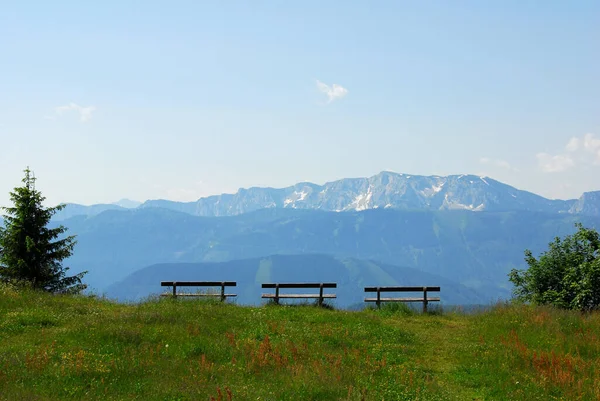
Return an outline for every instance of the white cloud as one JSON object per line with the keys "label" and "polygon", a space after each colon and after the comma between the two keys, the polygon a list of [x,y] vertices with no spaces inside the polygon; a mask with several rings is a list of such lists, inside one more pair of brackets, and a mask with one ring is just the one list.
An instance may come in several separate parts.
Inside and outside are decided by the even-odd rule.
{"label": "white cloud", "polygon": [[92,112],[97,109],[93,106],[84,107],[74,103],[69,103],[68,105],[60,106],[55,108],[55,112],[59,115],[61,115],[66,112],[74,112],[78,113],[81,122],[86,122],[90,120],[92,116]]}
{"label": "white cloud", "polygon": [[578,164],[587,164],[600,165],[600,139],[593,134],[587,132],[582,138],[572,137],[565,146],[565,152],[554,155],[546,153],[538,153],[536,156],[540,168],[545,172],[561,172],[573,167]]}
{"label": "white cloud", "polygon": [[514,171],[518,171],[518,169],[512,166],[511,165],[511,164],[504,160],[498,159],[494,159],[486,157],[481,157],[479,160],[480,163],[497,167],[507,170]]}
{"label": "white cloud", "polygon": [[328,99],[328,103],[330,103],[337,99],[343,98],[347,95],[348,91],[347,89],[337,84],[333,84],[330,86],[317,80],[316,82],[318,90],[323,93],[327,95]]}
{"label": "white cloud", "polygon": [[550,173],[555,172],[561,172],[566,170],[574,166],[575,162],[567,155],[550,155],[546,153],[538,153],[536,157],[538,161],[538,164],[542,171]]}
{"label": "white cloud", "polygon": [[583,141],[583,147],[585,151],[592,154],[594,158],[594,164],[600,164],[600,138],[596,138],[593,134],[589,133],[584,136]]}
{"label": "white cloud", "polygon": [[578,138],[574,137],[570,139],[566,146],[566,150],[569,152],[574,152],[578,150],[580,145],[580,141]]}

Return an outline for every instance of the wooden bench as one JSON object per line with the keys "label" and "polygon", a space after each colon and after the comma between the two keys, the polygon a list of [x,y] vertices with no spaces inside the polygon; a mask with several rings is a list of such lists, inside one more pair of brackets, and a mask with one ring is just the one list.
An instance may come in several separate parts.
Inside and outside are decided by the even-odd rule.
{"label": "wooden bench", "polygon": [[[336,294],[325,294],[323,290],[326,288],[337,288],[337,283],[264,283],[261,288],[274,288],[276,293],[270,293],[262,294],[262,298],[273,299],[276,304],[279,304],[279,299],[318,299],[318,305],[322,306],[324,299],[331,299],[336,298]],[[280,294],[279,289],[289,289],[291,288],[296,288],[319,289],[319,294]]]}
{"label": "wooden bench", "polygon": [[[423,312],[426,313],[428,302],[440,301],[440,297],[428,297],[428,292],[439,292],[441,287],[410,287],[388,286],[386,287],[365,287],[365,292],[376,292],[378,296],[371,298],[365,298],[365,302],[376,302],[377,307],[380,307],[381,302],[423,302]],[[422,292],[424,296],[420,297],[389,298],[381,298],[381,292]]]}
{"label": "wooden bench", "polygon": [[[172,293],[165,293],[160,296],[171,296],[174,298],[181,296],[185,297],[196,296],[220,297],[220,301],[225,301],[227,297],[235,297],[238,295],[225,293],[225,287],[237,286],[236,282],[232,281],[218,282],[214,281],[161,281],[161,286],[172,287]],[[206,287],[220,286],[221,288],[220,293],[177,293],[177,287],[190,287],[192,286],[197,287],[201,286]]]}

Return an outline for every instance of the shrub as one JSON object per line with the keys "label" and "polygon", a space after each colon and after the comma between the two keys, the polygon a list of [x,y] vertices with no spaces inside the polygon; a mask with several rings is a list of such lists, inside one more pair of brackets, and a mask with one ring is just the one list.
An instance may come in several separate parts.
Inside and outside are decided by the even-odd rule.
{"label": "shrub", "polygon": [[582,224],[576,223],[578,230],[575,234],[567,236],[563,239],[557,238],[549,244],[549,249],[537,259],[533,256],[530,250],[525,251],[526,261],[529,266],[527,270],[512,270],[509,275],[509,279],[514,285],[514,295],[519,300],[541,305],[548,304],[563,308],[586,311],[600,308],[600,236],[596,230],[584,228]]}

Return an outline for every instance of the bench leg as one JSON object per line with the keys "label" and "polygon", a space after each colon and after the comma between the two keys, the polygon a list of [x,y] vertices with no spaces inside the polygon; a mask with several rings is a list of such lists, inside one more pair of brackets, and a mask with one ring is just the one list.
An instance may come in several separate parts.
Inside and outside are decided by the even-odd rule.
{"label": "bench leg", "polygon": [[380,299],[381,297],[380,291],[378,287],[377,292],[377,296],[376,305],[378,309],[380,309],[381,303]]}
{"label": "bench leg", "polygon": [[225,287],[223,283],[221,286],[221,294],[220,299],[221,297],[221,302],[224,302],[226,297],[225,296]]}
{"label": "bench leg", "polygon": [[427,313],[427,307],[428,303],[427,296],[427,289],[425,286],[423,290],[424,291],[423,304],[423,312],[424,314]]}
{"label": "bench leg", "polygon": [[176,296],[176,285],[177,284],[173,283],[173,290],[172,292],[173,298],[176,298],[177,294]]}
{"label": "bench leg", "polygon": [[279,305],[279,286],[277,283],[275,290],[275,298],[274,298],[276,306],[277,305]]}
{"label": "bench leg", "polygon": [[320,287],[320,292],[318,301],[318,305],[320,308],[323,304],[323,284],[321,284]]}

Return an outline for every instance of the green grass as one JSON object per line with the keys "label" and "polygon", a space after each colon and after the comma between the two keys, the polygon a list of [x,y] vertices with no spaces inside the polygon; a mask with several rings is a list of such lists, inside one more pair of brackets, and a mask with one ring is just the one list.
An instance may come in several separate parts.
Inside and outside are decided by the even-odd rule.
{"label": "green grass", "polygon": [[399,304],[356,312],[339,311],[309,306],[280,306],[244,307],[210,301],[160,299],[134,305],[118,304],[97,298],[57,296],[0,287],[0,400],[108,399],[173,400],[539,400],[600,400],[600,317],[599,313],[586,315],[546,308],[500,305],[487,312],[470,315],[439,311],[425,316]]}

